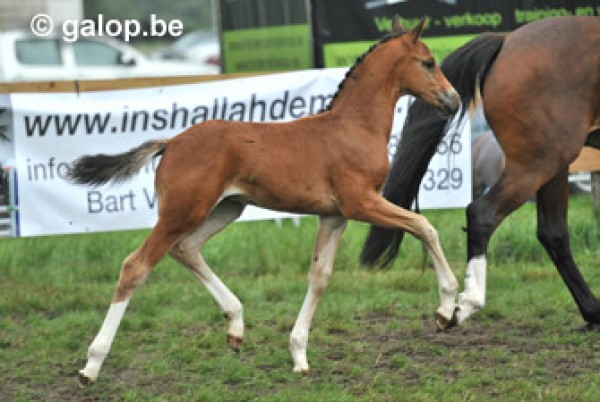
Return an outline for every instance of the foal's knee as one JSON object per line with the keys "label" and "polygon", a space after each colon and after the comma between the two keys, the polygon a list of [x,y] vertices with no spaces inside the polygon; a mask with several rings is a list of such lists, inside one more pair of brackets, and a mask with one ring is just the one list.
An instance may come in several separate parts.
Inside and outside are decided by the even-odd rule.
{"label": "foal's knee", "polygon": [[417,228],[415,231],[415,236],[420,240],[428,244],[436,244],[439,240],[438,232],[424,215],[416,215],[415,218],[417,224]]}
{"label": "foal's knee", "polygon": [[88,349],[87,355],[88,359],[104,360],[110,350],[111,344],[110,342],[104,339],[98,339],[93,342]]}

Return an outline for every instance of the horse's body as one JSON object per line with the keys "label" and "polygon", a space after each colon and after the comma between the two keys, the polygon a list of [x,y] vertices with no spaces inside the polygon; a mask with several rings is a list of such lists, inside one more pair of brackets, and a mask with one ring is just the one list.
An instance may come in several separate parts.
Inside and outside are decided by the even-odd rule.
{"label": "horse's body", "polygon": [[[553,261],[579,308],[584,319],[591,323],[600,323],[600,302],[594,297],[580,273],[571,254],[567,228],[568,166],[576,158],[584,144],[597,146],[600,132],[600,17],[563,17],[545,20],[522,27],[504,36],[484,34],[452,53],[443,63],[442,70],[461,95],[463,105],[475,103],[481,94],[485,115],[505,155],[505,164],[501,177],[486,194],[478,198],[467,207],[468,263],[465,290],[459,296],[455,323],[461,322],[485,304],[486,251],[489,239],[502,220],[527,200],[536,195],[538,220],[537,236]],[[447,119],[440,118],[418,100],[410,111],[397,156],[384,189],[384,197],[407,209],[415,198],[426,167],[443,135]],[[363,262],[373,265],[385,253],[385,262],[390,262],[395,257],[402,238],[402,232],[373,227],[361,253]]]}
{"label": "horse's body", "polygon": [[452,318],[458,284],[443,255],[436,232],[424,218],[388,203],[378,192],[388,172],[387,149],[395,103],[400,95],[412,92],[446,113],[455,113],[460,100],[435,63],[428,49],[418,40],[423,24],[411,32],[394,34],[373,47],[349,72],[328,110],[314,116],[287,123],[269,124],[211,121],[192,127],[170,140],[150,141],[128,152],[115,156],[100,155],[83,157],[74,163],[70,176],[75,182],[93,184],[125,180],[134,174],[152,157],[162,154],[155,181],[159,205],[157,224],[141,247],[125,260],[112,303],[101,329],[89,348],[87,365],[80,373],[80,382],[95,381],[112,342],[129,300],[137,286],[143,282],[151,269],[167,252],[192,272],[207,288],[221,308],[229,322],[227,334],[230,346],[239,351],[244,329],[241,303],[210,269],[197,252],[208,239],[241,214],[246,204],[255,204],[273,209],[320,215],[320,223],[309,278],[308,292],[290,337],[290,343],[295,372],[308,372],[306,349],[311,320],[331,272],[337,245],[348,218],[409,231],[424,242],[434,259],[440,287],[441,305],[437,312],[440,321]]}

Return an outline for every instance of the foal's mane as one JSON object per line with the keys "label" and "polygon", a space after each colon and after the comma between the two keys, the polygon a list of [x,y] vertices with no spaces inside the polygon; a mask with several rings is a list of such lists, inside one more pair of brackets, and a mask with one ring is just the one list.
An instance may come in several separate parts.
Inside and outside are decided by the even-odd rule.
{"label": "foal's mane", "polygon": [[342,91],[345,83],[351,77],[355,70],[364,60],[372,51],[380,45],[405,34],[408,31],[402,31],[398,32],[393,32],[388,34],[381,39],[377,42],[370,46],[370,48],[357,58],[354,64],[346,73],[344,78],[338,86],[338,88],[331,101],[325,109],[321,110],[321,112],[330,111],[332,108],[336,99],[341,91]]}

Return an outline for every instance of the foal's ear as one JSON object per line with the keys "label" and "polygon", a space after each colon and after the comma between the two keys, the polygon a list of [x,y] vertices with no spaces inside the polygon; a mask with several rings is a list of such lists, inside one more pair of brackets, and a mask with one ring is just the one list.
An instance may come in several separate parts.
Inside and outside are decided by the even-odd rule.
{"label": "foal's ear", "polygon": [[413,44],[416,43],[422,33],[424,29],[427,24],[428,19],[425,15],[421,21],[411,32],[413,36]]}
{"label": "foal's ear", "polygon": [[397,14],[393,16],[391,33],[394,34],[398,34],[403,33],[406,31],[403,26],[402,26],[400,17]]}

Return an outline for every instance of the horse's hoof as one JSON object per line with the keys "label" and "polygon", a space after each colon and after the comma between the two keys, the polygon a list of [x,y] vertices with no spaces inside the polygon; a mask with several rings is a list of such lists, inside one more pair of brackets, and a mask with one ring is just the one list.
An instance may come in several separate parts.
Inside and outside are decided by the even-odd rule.
{"label": "horse's hoof", "polygon": [[588,331],[598,331],[600,328],[600,323],[598,322],[587,322],[585,326],[585,330]]}
{"label": "horse's hoof", "polygon": [[89,385],[91,385],[95,383],[95,379],[90,378],[86,376],[80,371],[77,378],[79,388],[85,388]]}
{"label": "horse's hoof", "polygon": [[240,352],[243,341],[243,339],[230,334],[227,334],[227,341],[229,345],[236,353]]}
{"label": "horse's hoof", "polygon": [[445,331],[453,327],[457,326],[458,322],[457,313],[459,311],[459,307],[456,307],[451,318],[449,319],[443,316],[438,312],[435,313],[435,317],[438,331],[441,332]]}
{"label": "horse's hoof", "polygon": [[294,368],[293,371],[295,373],[297,373],[304,377],[309,376],[310,372],[309,368]]}

